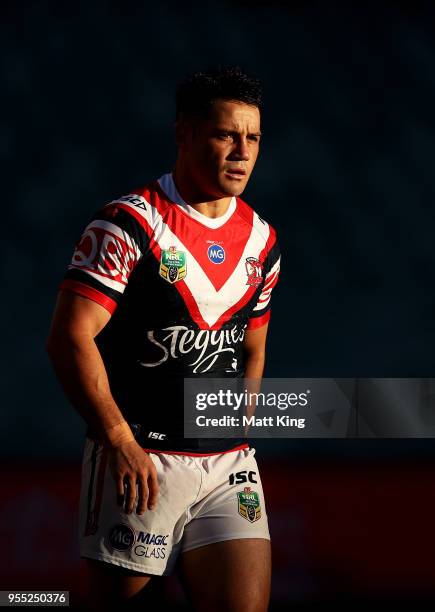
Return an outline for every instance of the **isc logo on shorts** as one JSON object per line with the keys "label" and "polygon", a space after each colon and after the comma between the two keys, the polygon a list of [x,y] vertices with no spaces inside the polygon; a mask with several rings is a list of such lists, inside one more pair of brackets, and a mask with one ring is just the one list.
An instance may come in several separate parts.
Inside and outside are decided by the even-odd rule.
{"label": "isc logo on shorts", "polygon": [[135,533],[131,528],[124,524],[118,524],[113,527],[109,533],[108,537],[108,541],[111,547],[116,550],[121,551],[125,551],[131,548],[135,540]]}

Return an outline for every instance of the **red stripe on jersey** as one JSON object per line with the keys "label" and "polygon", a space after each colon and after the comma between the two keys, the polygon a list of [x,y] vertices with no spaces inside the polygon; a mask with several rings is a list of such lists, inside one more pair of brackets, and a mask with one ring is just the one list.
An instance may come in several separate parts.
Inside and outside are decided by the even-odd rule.
{"label": "red stripe on jersey", "polygon": [[[276,233],[273,227],[265,222],[265,223],[269,228],[269,235],[267,240],[265,246],[261,252],[258,257],[259,261],[263,264],[270,250],[274,244],[276,240]],[[239,214],[248,222],[253,223],[253,209],[245,202],[241,198],[237,198]]]}
{"label": "red stripe on jersey", "polygon": [[[198,324],[201,329],[219,329],[219,327],[213,326],[211,327],[206,323],[201,314],[196,301],[184,280],[180,280],[175,285],[186,306],[189,311],[191,318]],[[150,247],[158,263],[161,261],[161,248],[154,240]]]}
{"label": "red stripe on jersey", "polygon": [[248,320],[247,329],[250,330],[257,329],[265,325],[270,319],[271,313],[271,309],[269,309],[266,313],[261,316],[255,318],[251,318]]}
{"label": "red stripe on jersey", "polygon": [[132,215],[145,231],[150,239],[151,241],[153,238],[153,230],[145,218],[132,208],[129,206],[122,203],[115,203],[114,206],[123,210]]}
{"label": "red stripe on jersey", "polygon": [[269,302],[272,290],[277,283],[279,276],[279,272],[280,271],[276,270],[266,283],[263,288],[260,296],[257,303],[257,307],[263,304]]}
{"label": "red stripe on jersey", "polygon": [[[237,201],[236,209],[229,219],[220,228],[210,228],[191,216],[178,205],[174,203],[168,206],[168,197],[158,184],[158,194],[154,195],[153,204],[164,219],[164,221],[170,229],[182,242],[195,259],[217,291],[221,289],[233,272],[240,260],[253,229],[253,211],[250,206],[242,219],[238,213],[237,207],[239,206]],[[225,253],[225,259],[218,263],[213,263],[208,256],[208,250],[214,245],[221,246]]]}
{"label": "red stripe on jersey", "polygon": [[[192,318],[200,327],[201,329],[216,330],[220,329],[225,322],[230,319],[232,315],[248,303],[256,289],[255,287],[250,286],[242,298],[225,312],[221,316],[214,325],[209,326],[203,318],[197,305],[196,301],[184,280],[181,280],[174,284],[187,307]],[[122,208],[135,217],[148,234],[152,238],[150,242],[150,249],[159,264],[161,260],[161,249],[157,242],[153,238],[153,232],[150,225],[142,216],[129,206],[125,206],[121,204],[117,204],[118,207]]]}
{"label": "red stripe on jersey", "polygon": [[106,309],[111,314],[113,314],[117,307],[117,302],[99,291],[81,282],[69,279],[65,279],[60,285],[59,289],[69,291],[81,296],[89,299],[97,303]]}
{"label": "red stripe on jersey", "polygon": [[267,256],[274,245],[277,239],[276,232],[273,227],[269,224],[269,230],[270,230],[268,239],[264,248],[259,257],[260,261],[263,262]]}
{"label": "red stripe on jersey", "polygon": [[268,273],[270,274],[265,283],[263,290],[268,290],[272,288],[276,285],[278,279],[279,273],[279,269],[274,269],[276,270],[272,273]]}
{"label": "red stripe on jersey", "polygon": [[[217,291],[219,290],[233,272],[241,256],[252,231],[255,231],[253,224],[253,210],[241,200],[242,209],[242,215],[238,215],[236,210],[231,218],[223,226],[225,232],[234,218],[228,237],[228,241],[234,242],[234,235],[242,236],[242,251],[238,257],[237,261],[233,261],[233,267],[222,284],[207,274],[207,268],[214,273],[222,264],[214,264],[207,259],[207,248],[203,248],[205,257],[198,256],[198,249],[194,242],[198,234],[193,226],[189,226],[189,222],[194,221],[201,226],[201,240],[205,240],[204,233],[208,230],[215,232],[222,228],[212,229],[208,228],[192,219],[174,203],[168,203],[168,199],[158,183],[154,185],[155,191],[146,189],[142,190],[140,195],[164,217],[163,221],[188,249]],[[224,312],[211,327],[202,316],[195,299],[185,281],[180,279],[175,286],[186,305],[192,318],[202,329],[213,330],[218,330],[232,317],[234,313],[240,310],[248,303],[256,289],[256,286],[249,286],[239,301]],[[143,216],[128,205],[115,203],[116,207],[121,208],[132,215],[144,229],[150,239],[150,249],[159,264],[161,260],[161,248],[154,238],[154,230]],[[244,232],[238,231],[241,227],[246,228]],[[262,255],[268,253],[263,248]],[[204,265],[204,257],[206,258],[208,263]],[[221,237],[226,234],[221,232]],[[231,256],[231,261],[235,258]]]}
{"label": "red stripe on jersey", "polygon": [[201,453],[195,453],[174,451],[158,450],[146,448],[142,448],[146,452],[150,452],[160,454],[180,455],[187,456],[206,456],[221,455],[240,450],[247,448],[249,448],[249,443],[245,443],[238,446],[228,450],[219,452]]}
{"label": "red stripe on jersey", "polygon": [[248,303],[256,289],[256,287],[250,286],[249,288],[240,300],[226,311],[216,322],[214,326],[209,329],[220,329],[224,323],[232,317],[234,313],[240,310]]}
{"label": "red stripe on jersey", "polygon": [[[193,320],[198,323],[201,328],[210,329],[210,328],[202,317],[198,308],[196,302],[186,284],[183,280],[176,283],[176,288],[185,302],[188,309]],[[153,230],[147,221],[136,211],[130,207],[121,203],[122,204],[116,204],[117,207],[121,208],[133,216],[144,229],[150,239],[149,247],[159,264],[161,260],[161,248],[155,240],[153,236]]]}
{"label": "red stripe on jersey", "polygon": [[[180,280],[175,285],[189,311],[191,318],[199,325],[201,329],[214,330],[219,330],[225,322],[229,320],[232,317],[234,313],[241,309],[248,303],[256,289],[255,287],[249,287],[249,288],[241,299],[220,316],[218,320],[211,326],[204,320],[199,309],[196,301],[189,288],[184,280]],[[158,262],[160,262],[161,256],[161,250],[158,244],[154,243],[152,251]]]}
{"label": "red stripe on jersey", "polygon": [[148,188],[144,188],[141,193],[142,197],[153,206],[154,206],[161,216],[164,217],[168,209],[173,207],[175,203],[171,202],[165,193],[161,188],[157,179]]}

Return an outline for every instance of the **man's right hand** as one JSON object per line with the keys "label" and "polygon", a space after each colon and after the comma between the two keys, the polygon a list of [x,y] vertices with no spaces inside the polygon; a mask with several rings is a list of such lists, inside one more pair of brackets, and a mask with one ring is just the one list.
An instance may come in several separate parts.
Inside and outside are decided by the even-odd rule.
{"label": "man's right hand", "polygon": [[137,500],[137,506],[136,513],[139,515],[144,513],[147,509],[154,510],[156,506],[159,487],[156,468],[151,458],[136,441],[132,440],[113,447],[109,447],[109,466],[116,485],[117,499],[119,505],[125,504],[125,511],[128,515],[133,512]]}
{"label": "man's right hand", "polygon": [[103,359],[94,340],[110,320],[111,314],[102,306],[92,300],[68,291],[60,291],[47,344],[47,349],[58,377],[72,403],[109,450],[109,465],[116,484],[117,495],[122,499],[127,513],[133,512],[137,497],[137,514],[143,514],[147,508],[154,509],[157,501],[158,483],[156,469],[150,457],[135,440],[131,429],[123,416],[112,395]]}

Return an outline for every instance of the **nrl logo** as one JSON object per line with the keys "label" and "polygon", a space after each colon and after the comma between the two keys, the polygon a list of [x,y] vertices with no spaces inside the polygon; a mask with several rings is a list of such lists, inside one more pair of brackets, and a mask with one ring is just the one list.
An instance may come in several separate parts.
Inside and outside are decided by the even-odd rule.
{"label": "nrl logo", "polygon": [[175,246],[171,246],[168,250],[162,250],[159,271],[160,276],[169,282],[174,283],[184,278],[187,274],[186,265],[186,256],[185,252],[177,250]]}
{"label": "nrl logo", "polygon": [[261,518],[261,508],[258,493],[253,491],[252,492],[250,487],[245,487],[243,492],[237,492],[238,502],[238,513],[244,518],[250,522],[255,522]]}
{"label": "nrl logo", "polygon": [[246,284],[248,285],[257,286],[262,283],[262,266],[260,262],[257,258],[251,257],[247,257],[245,262],[246,270],[248,276]]}

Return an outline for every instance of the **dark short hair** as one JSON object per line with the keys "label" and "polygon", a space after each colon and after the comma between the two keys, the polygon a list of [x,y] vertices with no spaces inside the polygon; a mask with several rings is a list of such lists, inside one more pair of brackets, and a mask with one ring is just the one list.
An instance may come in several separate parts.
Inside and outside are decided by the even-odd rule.
{"label": "dark short hair", "polygon": [[197,72],[187,77],[178,84],[176,95],[176,120],[182,115],[189,118],[207,118],[214,102],[219,99],[235,101],[258,107],[262,111],[262,86],[259,80],[244,73],[238,66],[224,67],[219,66],[204,72]]}

